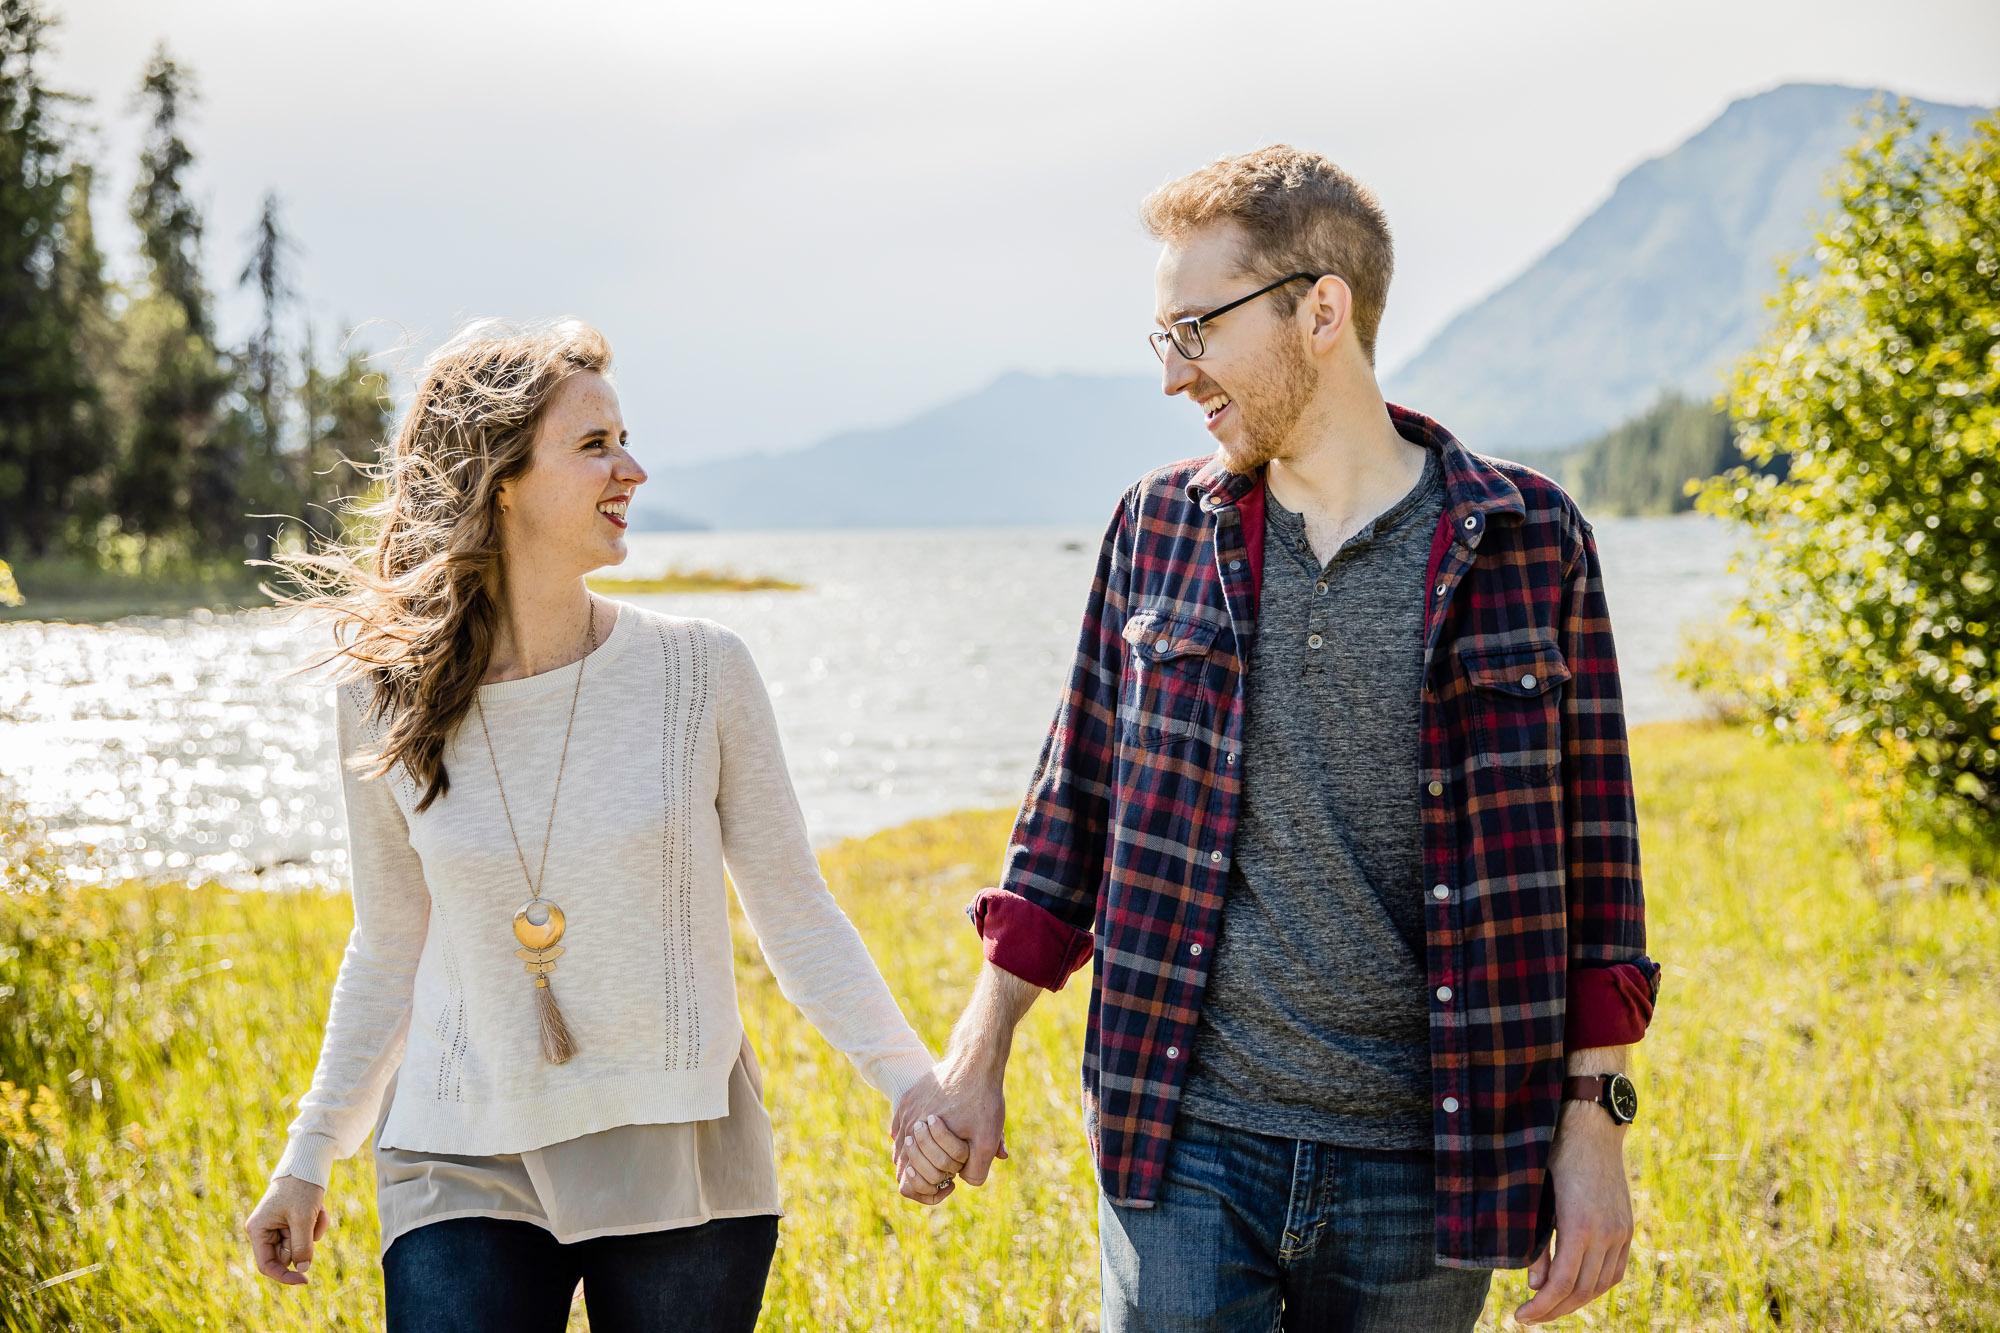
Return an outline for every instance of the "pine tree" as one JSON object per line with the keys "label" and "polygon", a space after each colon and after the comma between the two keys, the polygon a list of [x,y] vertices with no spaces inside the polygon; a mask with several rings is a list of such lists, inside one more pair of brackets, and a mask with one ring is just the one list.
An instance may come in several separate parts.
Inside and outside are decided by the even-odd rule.
{"label": "pine tree", "polygon": [[205,339],[211,336],[209,299],[200,272],[200,251],[205,225],[186,189],[186,178],[197,159],[180,134],[183,114],[199,99],[191,75],[172,60],[163,43],[155,52],[142,78],[136,101],[151,119],[140,157],[140,175],[133,192],[131,214],[141,233],[141,247],[155,289],[181,306],[188,331]]}
{"label": "pine tree", "polygon": [[255,558],[267,561],[285,524],[279,515],[297,513],[303,496],[303,457],[289,455],[285,447],[285,418],[290,386],[286,382],[287,362],[281,329],[282,314],[296,299],[288,277],[288,261],[295,248],[281,225],[276,194],[267,193],[252,232],[252,251],[237,280],[240,287],[253,288],[259,297],[260,324],[236,359],[243,403],[226,425],[249,457],[250,469],[243,483],[243,497],[250,506]]}
{"label": "pine tree", "polygon": [[93,415],[98,396],[72,333],[90,301],[102,299],[102,264],[90,239],[87,173],[75,163],[59,104],[72,99],[42,86],[38,66],[52,22],[33,0],[0,0],[0,551],[45,555],[58,539],[61,520],[78,485],[100,464],[102,453]]}
{"label": "pine tree", "polygon": [[181,118],[195,99],[192,79],[160,48],[147,66],[137,99],[150,121],[130,206],[147,269],[147,291],[129,306],[123,321],[123,363],[131,388],[131,424],[112,490],[111,506],[125,530],[153,538],[179,537],[191,555],[223,550],[243,551],[246,523],[239,485],[245,460],[239,439],[218,429],[218,406],[229,385],[211,338],[210,301],[198,267],[204,223],[188,191],[187,177],[196,159],[182,136]]}

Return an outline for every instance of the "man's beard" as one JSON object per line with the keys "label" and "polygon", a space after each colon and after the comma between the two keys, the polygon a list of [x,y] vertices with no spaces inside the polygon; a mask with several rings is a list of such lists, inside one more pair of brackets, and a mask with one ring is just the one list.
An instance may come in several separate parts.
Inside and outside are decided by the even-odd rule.
{"label": "man's beard", "polygon": [[1251,473],[1283,454],[1298,423],[1317,389],[1320,372],[1291,338],[1280,338],[1271,374],[1248,386],[1245,395],[1232,395],[1232,402],[1241,413],[1239,442],[1220,445],[1221,463],[1231,472]]}

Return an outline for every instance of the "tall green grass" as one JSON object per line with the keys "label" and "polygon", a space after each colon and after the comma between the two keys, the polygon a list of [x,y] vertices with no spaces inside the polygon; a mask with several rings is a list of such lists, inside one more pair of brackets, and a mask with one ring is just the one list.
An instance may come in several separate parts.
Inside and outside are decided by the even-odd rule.
{"label": "tall green grass", "polygon": [[[1666,966],[1660,1010],[1634,1065],[1645,1106],[1628,1142],[1640,1227],[1626,1283],[1567,1325],[1619,1329],[1999,1329],[2000,1313],[2000,895],[1930,889],[1922,876],[1886,889],[1863,883],[1835,778],[1817,751],[1772,746],[1736,729],[1644,728],[1636,739],[1653,954]],[[309,1073],[350,910],[340,894],[268,896],[144,886],[76,893],[38,891],[57,871],[32,825],[0,825],[0,1048],[0,1328],[363,1329],[381,1325],[372,1183],[365,1152],[337,1169],[328,1203],[335,1221],[306,1288],[278,1290],[250,1271],[238,1235]],[[788,1212],[764,1307],[766,1329],[1078,1328],[1096,1323],[1095,1194],[1077,1117],[1076,1072],[1087,995],[1083,979],[1030,1014],[1009,1069],[1009,1151],[990,1184],[928,1212],[899,1199],[888,1176],[884,1105],[782,999],[747,935],[738,938],[743,1013],[764,1065]],[[979,954],[959,908],[997,869],[1009,817],[992,811],[923,822],[830,849],[822,864],[918,1030],[939,1047],[975,975]],[[1527,1294],[1518,1274],[1500,1276],[1483,1327],[1497,1327]]]}

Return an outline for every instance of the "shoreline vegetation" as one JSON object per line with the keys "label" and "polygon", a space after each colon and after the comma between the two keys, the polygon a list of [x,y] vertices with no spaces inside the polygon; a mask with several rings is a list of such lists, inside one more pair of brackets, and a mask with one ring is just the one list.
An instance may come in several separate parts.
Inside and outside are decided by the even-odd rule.
{"label": "shoreline vegetation", "polygon": [[656,576],[641,578],[590,577],[585,580],[590,589],[608,596],[625,596],[715,592],[800,591],[807,585],[769,576],[744,576],[708,569],[682,570],[675,568]]}
{"label": "shoreline vegetation", "polygon": [[[1687,723],[1637,727],[1633,736],[1653,954],[1665,967],[1659,1015],[1633,1062],[1646,1102],[1627,1142],[1638,1229],[1625,1282],[1569,1323],[1595,1329],[2000,1328],[2000,977],[2000,892],[1904,845],[1901,865],[1882,856],[1824,747],[1779,743],[1746,727]],[[336,1168],[328,1206],[334,1220],[305,1289],[278,1289],[249,1270],[239,1233],[309,1078],[352,907],[337,888],[265,895],[165,884],[61,892],[58,854],[15,807],[0,810],[0,1284],[0,1327],[19,1333],[58,1329],[367,1329],[381,1324],[372,1174],[366,1150]],[[1077,1072],[1089,987],[1080,980],[1038,1004],[1021,1027],[1008,1077],[1010,1151],[989,1184],[928,1212],[899,1199],[889,1175],[883,1103],[785,1001],[739,918],[735,958],[743,1017],[766,1071],[787,1211],[762,1329],[913,1328],[1093,1329],[1096,1325],[1095,1192],[1078,1117]],[[940,1050],[981,960],[958,909],[1000,868],[1012,812],[977,811],[920,821],[825,849],[821,866],[919,1033]],[[1521,1272],[1500,1273],[1481,1330],[1498,1329],[1526,1293]]]}
{"label": "shoreline vegetation", "polygon": [[[110,571],[77,560],[56,558],[0,565],[0,624],[15,621],[53,621],[73,623],[104,623],[132,616],[176,616],[200,610],[221,614],[270,606],[270,599],[258,589],[259,572],[235,562],[211,562],[168,571]],[[742,575],[723,570],[671,568],[661,574],[644,578],[588,578],[588,587],[607,596],[625,596],[803,590],[803,584],[768,576]]]}

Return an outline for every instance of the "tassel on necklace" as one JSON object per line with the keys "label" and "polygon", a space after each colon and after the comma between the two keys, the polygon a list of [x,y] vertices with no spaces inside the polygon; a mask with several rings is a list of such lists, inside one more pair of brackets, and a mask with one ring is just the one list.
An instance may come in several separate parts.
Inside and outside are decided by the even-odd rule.
{"label": "tassel on necklace", "polygon": [[545,1062],[552,1064],[563,1064],[575,1054],[575,1045],[546,976],[537,977],[536,985],[541,1047]]}

